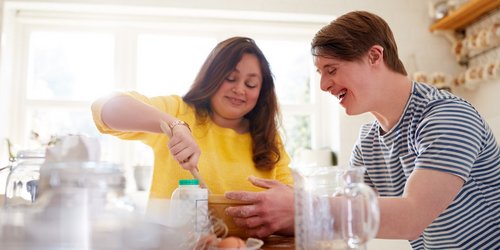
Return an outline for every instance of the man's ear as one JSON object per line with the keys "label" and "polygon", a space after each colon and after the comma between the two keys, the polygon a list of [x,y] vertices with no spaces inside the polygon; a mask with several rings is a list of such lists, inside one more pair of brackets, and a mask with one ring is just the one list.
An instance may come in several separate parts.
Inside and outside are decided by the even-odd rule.
{"label": "man's ear", "polygon": [[383,60],[383,47],[379,45],[373,45],[368,52],[368,55],[369,61],[371,64],[375,64]]}

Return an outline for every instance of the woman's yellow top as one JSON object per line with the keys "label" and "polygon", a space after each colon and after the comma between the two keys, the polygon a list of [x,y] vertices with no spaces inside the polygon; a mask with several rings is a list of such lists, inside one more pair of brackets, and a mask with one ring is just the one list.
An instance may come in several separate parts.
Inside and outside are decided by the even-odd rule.
{"label": "woman's yellow top", "polygon": [[[264,189],[252,185],[247,179],[252,175],[258,177],[277,180],[286,184],[292,184],[293,180],[289,166],[290,159],[281,145],[280,152],[281,156],[279,161],[273,169],[268,171],[256,169],[252,157],[252,139],[249,133],[240,134],[231,129],[220,127],[214,123],[208,118],[204,124],[197,122],[194,108],[185,103],[180,96],[162,96],[149,98],[136,92],[125,92],[124,94],[148,104],[189,124],[193,135],[201,151],[198,165],[199,171],[212,193],[217,194],[222,194],[227,191],[260,191]],[[192,179],[190,172],[182,168],[172,156],[167,145],[169,138],[164,134],[159,133],[133,132],[116,131],[105,125],[101,119],[102,102],[92,106],[93,118],[95,123],[100,132],[113,135],[126,140],[139,140],[151,147],[154,153],[154,169],[150,193],[150,198],[169,198],[178,184],[178,179]]]}

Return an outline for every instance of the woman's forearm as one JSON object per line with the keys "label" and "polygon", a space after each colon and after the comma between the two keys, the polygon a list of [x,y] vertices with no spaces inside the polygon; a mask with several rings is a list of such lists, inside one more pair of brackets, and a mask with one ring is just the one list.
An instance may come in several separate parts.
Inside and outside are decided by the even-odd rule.
{"label": "woman's forearm", "polygon": [[112,97],[105,102],[102,107],[101,116],[102,121],[108,126],[113,129],[124,131],[141,131],[157,133],[161,133],[159,122],[161,119],[169,123],[176,119],[165,113],[160,111],[154,107],[145,103],[139,101],[129,96],[121,95]]}

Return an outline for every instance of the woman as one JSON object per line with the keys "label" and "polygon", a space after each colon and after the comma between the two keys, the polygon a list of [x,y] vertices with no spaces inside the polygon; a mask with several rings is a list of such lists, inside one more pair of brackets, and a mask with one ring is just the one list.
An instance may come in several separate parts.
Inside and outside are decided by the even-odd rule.
{"label": "woman", "polygon": [[[252,39],[244,37],[233,37],[219,43],[208,56],[190,89],[182,98],[174,95],[167,96],[147,97],[135,92],[123,93],[96,101],[92,106],[93,117],[97,127],[103,133],[110,134],[126,140],[140,140],[154,150],[154,169],[150,193],[150,198],[169,198],[178,184],[178,180],[193,178],[188,170],[198,169],[212,193],[221,194],[229,190],[258,191],[262,189],[245,180],[250,176],[272,179],[287,184],[292,184],[291,172],[288,166],[290,161],[285,151],[277,129],[278,107],[274,84],[269,64],[262,52]],[[169,136],[163,134],[159,124],[164,120],[170,127]]]}

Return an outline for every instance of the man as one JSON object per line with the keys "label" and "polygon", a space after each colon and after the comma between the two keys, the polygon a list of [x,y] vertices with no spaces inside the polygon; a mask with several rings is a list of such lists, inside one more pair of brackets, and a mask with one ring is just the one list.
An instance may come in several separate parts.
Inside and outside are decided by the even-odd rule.
{"label": "man", "polygon": [[[324,27],[316,34],[312,42],[314,61],[321,78],[321,89],[334,95],[349,116],[370,112],[376,120],[362,127],[351,157],[351,166],[366,166],[365,182],[378,192],[381,216],[380,226],[377,237],[388,239],[408,239],[414,249],[500,249],[500,149],[490,128],[474,107],[464,100],[445,91],[441,91],[424,83],[410,81],[403,65],[398,56],[397,48],[391,29],[383,19],[369,12],[357,11],[345,14]],[[294,200],[284,193],[292,192],[290,187],[263,180],[253,180],[256,184],[270,188],[262,193],[231,192],[225,195],[230,198],[265,201],[272,201],[270,206],[233,208],[228,210],[238,224],[251,229],[261,237],[283,227],[294,227],[290,222],[293,212],[285,211],[285,205],[276,204],[278,199],[287,198],[286,204],[290,207]],[[273,224],[269,218],[279,217],[268,211],[281,211],[281,217]]]}

